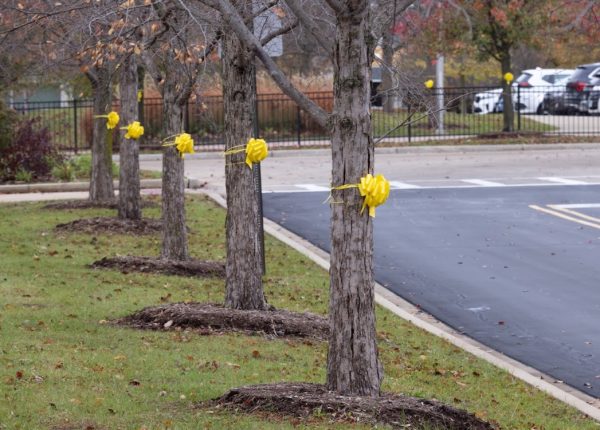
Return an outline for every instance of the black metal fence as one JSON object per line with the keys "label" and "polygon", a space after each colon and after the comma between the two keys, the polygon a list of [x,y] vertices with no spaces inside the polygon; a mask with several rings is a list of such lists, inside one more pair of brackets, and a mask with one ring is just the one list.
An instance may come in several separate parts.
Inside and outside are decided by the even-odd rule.
{"label": "black metal fence", "polygon": [[[481,135],[501,132],[504,128],[502,89],[489,87],[465,87],[440,90],[408,90],[399,92],[392,97],[384,110],[381,96],[374,97],[372,113],[373,134],[377,142]],[[600,91],[589,89],[566,91],[564,87],[521,87],[514,85],[512,97],[515,110],[513,125],[514,131],[560,135],[600,135]],[[271,145],[299,147],[327,143],[327,133],[289,98],[281,94],[261,94],[257,99],[260,133]],[[27,118],[39,118],[40,124],[51,131],[57,145],[64,149],[77,151],[90,148],[93,116],[91,100],[71,100],[69,101],[14,103],[9,105]],[[224,120],[222,97],[198,97],[188,104],[186,113],[187,131],[192,134],[197,145],[204,150],[219,150],[223,148],[223,130]],[[145,99],[143,124],[145,128],[143,147],[158,148],[161,142],[162,114],[162,101],[158,99]],[[333,95],[329,92],[314,92],[307,95],[326,110],[331,112],[333,105]],[[113,107],[118,111],[118,103]]]}

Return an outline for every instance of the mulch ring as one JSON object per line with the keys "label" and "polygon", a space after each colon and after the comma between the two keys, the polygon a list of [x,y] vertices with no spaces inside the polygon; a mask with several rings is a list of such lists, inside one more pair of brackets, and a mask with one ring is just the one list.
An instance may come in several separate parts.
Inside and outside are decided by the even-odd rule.
{"label": "mulch ring", "polygon": [[147,257],[125,256],[119,256],[117,257],[105,257],[91,264],[90,267],[95,268],[114,269],[126,274],[130,272],[137,272],[194,277],[205,277],[210,276],[221,277],[225,277],[225,266],[223,262],[211,261],[204,261],[192,259],[181,261],[169,260]]}
{"label": "mulch ring", "polygon": [[293,337],[310,338],[316,340],[326,340],[329,333],[329,324],[327,318],[316,314],[291,312],[286,310],[242,310],[226,308],[219,304],[201,303],[175,303],[145,308],[131,315],[114,321],[115,324],[141,329],[149,329],[154,330],[193,329],[207,335],[212,333],[233,332],[242,332],[248,334],[260,334],[275,337]]}
{"label": "mulch ring", "polygon": [[95,217],[75,220],[64,224],[59,224],[55,227],[55,231],[60,232],[81,232],[93,234],[98,233],[132,234],[141,235],[158,233],[162,231],[162,221],[159,219],[142,218],[141,220],[133,220],[121,219],[114,217]]}
{"label": "mulch ring", "polygon": [[394,428],[469,430],[490,430],[498,428],[481,420],[472,414],[434,400],[422,399],[387,393],[377,397],[356,397],[344,396],[328,391],[324,385],[304,383],[278,383],[242,387],[233,389],[223,396],[202,406],[209,406],[244,412],[274,414],[303,419],[309,419],[319,415],[326,414],[331,419],[338,422],[358,422],[370,424],[386,424]]}
{"label": "mulch ring", "polygon": [[[61,201],[49,203],[43,206],[43,209],[63,210],[84,209],[118,209],[118,199],[112,199],[108,200],[95,201],[89,200],[77,200]],[[156,208],[160,207],[159,203],[146,199],[142,199],[141,204],[141,208]]]}

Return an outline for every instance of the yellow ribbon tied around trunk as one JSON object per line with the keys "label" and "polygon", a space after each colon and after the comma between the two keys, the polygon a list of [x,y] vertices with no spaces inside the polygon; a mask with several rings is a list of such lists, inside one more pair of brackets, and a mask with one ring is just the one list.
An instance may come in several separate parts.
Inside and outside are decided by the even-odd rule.
{"label": "yellow ribbon tied around trunk", "polygon": [[369,216],[375,218],[375,211],[376,207],[384,203],[389,196],[390,188],[390,183],[383,175],[379,174],[375,176],[368,174],[361,178],[359,184],[347,184],[331,188],[334,190],[340,190],[352,188],[358,188],[360,194],[364,199],[360,214],[362,214],[367,206],[369,209]]}
{"label": "yellow ribbon tied around trunk", "polygon": [[265,159],[268,155],[268,147],[266,141],[262,139],[250,138],[246,145],[242,145],[231,148],[223,153],[225,156],[229,155],[242,152],[246,152],[246,158],[245,162],[251,169],[253,163],[258,163]]}
{"label": "yellow ribbon tied around trunk", "polygon": [[106,124],[108,130],[113,129],[118,125],[120,119],[118,113],[112,110],[109,114],[105,115],[97,115],[93,117],[98,118],[104,118],[108,119]]}
{"label": "yellow ribbon tied around trunk", "polygon": [[140,138],[144,133],[144,128],[140,123],[139,121],[134,121],[131,123],[126,127],[123,127],[120,129],[127,130],[127,132],[124,137],[127,139],[132,139],[136,140]]}
{"label": "yellow ribbon tied around trunk", "polygon": [[182,159],[185,154],[195,154],[194,147],[194,141],[190,134],[186,133],[182,133],[175,136],[174,142],[166,143],[161,146],[175,146],[179,152]]}

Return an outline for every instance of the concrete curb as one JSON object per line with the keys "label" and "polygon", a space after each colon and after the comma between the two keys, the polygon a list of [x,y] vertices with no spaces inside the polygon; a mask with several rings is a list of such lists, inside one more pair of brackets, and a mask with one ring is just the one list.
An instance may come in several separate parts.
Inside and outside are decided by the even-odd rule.
{"label": "concrete curb", "polygon": [[[375,298],[377,303],[401,318],[430,333],[441,338],[462,349],[506,371],[515,377],[527,383],[576,409],[594,419],[600,421],[600,400],[590,396],[567,385],[559,383],[552,377],[492,349],[460,333],[386,289],[376,282],[375,289]],[[268,219],[264,219],[264,228],[266,232],[304,255],[326,270],[329,270],[329,255],[307,241]],[[226,201],[220,194],[206,190],[198,190],[193,193],[204,194],[226,209]]]}
{"label": "concrete curb", "polygon": [[[570,144],[566,143],[550,144],[500,144],[478,145],[434,145],[412,146],[384,147],[379,147],[375,149],[376,154],[397,154],[444,153],[487,152],[522,151],[551,150],[563,150],[567,149],[584,150],[600,150],[600,143],[574,143]],[[277,158],[286,157],[299,157],[326,156],[332,154],[330,149],[325,148],[323,149],[275,149],[269,151],[269,157]],[[201,153],[197,153],[186,156],[186,159],[200,160],[219,159],[223,158],[221,152],[205,152]],[[162,160],[162,154],[140,154],[140,161],[158,161]],[[118,162],[118,155],[113,155],[114,162]]]}
{"label": "concrete curb", "polygon": [[[26,184],[4,185],[0,185],[0,194],[33,193],[74,192],[89,191],[89,182],[68,182],[62,183],[58,183],[46,183]],[[144,179],[140,181],[141,189],[154,189],[162,187],[162,179]],[[185,187],[190,189],[201,188],[205,184],[201,181],[194,178],[185,178]],[[113,181],[114,188],[118,191],[119,181]]]}

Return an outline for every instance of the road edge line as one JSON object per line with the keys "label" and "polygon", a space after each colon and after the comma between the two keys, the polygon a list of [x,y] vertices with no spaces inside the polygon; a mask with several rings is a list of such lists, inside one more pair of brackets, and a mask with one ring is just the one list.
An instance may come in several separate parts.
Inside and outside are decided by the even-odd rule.
{"label": "road edge line", "polygon": [[[504,370],[513,376],[544,392],[596,420],[600,421],[600,400],[590,396],[570,386],[552,382],[554,378],[492,349],[471,338],[458,332],[432,316],[424,312],[379,284],[375,282],[375,299],[377,303],[401,318],[430,333],[445,340],[459,348],[476,356],[495,366]],[[329,270],[329,254],[323,251],[304,239],[269,219],[264,218],[264,230],[272,236],[286,244],[310,259],[325,270]],[[223,208],[227,208],[225,198],[215,191],[201,190],[185,190],[189,193],[206,195]]]}

